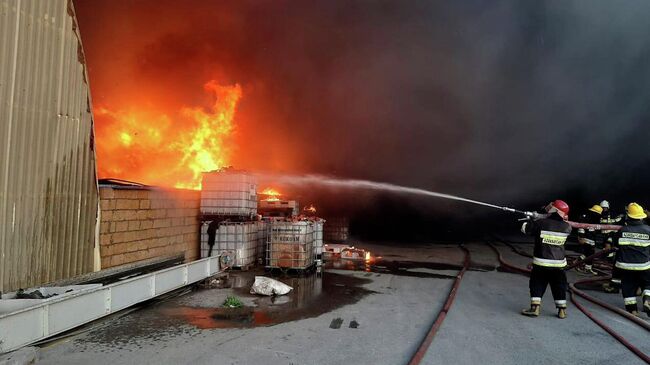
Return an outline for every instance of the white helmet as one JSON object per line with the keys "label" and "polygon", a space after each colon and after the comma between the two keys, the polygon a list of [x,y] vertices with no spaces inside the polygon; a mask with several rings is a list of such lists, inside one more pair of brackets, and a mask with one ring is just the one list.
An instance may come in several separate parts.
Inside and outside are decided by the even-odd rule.
{"label": "white helmet", "polygon": [[609,209],[610,207],[609,202],[607,200],[603,200],[600,204],[601,207],[604,208]]}

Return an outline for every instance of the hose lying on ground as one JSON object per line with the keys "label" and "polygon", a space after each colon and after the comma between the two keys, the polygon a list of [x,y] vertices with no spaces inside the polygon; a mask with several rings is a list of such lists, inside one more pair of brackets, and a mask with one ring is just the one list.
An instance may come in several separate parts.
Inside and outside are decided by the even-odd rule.
{"label": "hose lying on ground", "polygon": [[642,319],[637,317],[626,311],[619,308],[613,306],[587,294],[581,290],[576,287],[576,285],[581,284],[585,284],[599,282],[609,281],[610,280],[609,276],[604,278],[592,278],[580,280],[573,283],[569,284],[570,291],[583,298],[593,303],[613,312],[618,314],[640,326],[650,332],[650,323]]}
{"label": "hose lying on ground", "polygon": [[573,290],[570,290],[570,297],[573,304],[595,323],[626,347],[645,362],[650,364],[650,357],[644,353],[621,336],[611,328],[593,316],[594,315],[590,312],[575,299],[574,292]]}
{"label": "hose lying on ground", "polygon": [[411,365],[415,365],[420,364],[426,354],[427,351],[435,336],[443,322],[454,301],[462,279],[470,264],[470,252],[463,246],[460,247],[464,251],[465,255],[463,267],[456,277],[454,283],[442,308],[438,314],[430,329],[415,353],[411,358],[408,364]]}

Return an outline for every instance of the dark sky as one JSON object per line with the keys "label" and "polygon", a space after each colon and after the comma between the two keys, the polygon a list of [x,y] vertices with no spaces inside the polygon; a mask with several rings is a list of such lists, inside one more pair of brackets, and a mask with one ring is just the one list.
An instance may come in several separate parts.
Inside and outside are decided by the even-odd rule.
{"label": "dark sky", "polygon": [[[201,86],[208,78],[242,85],[244,93],[237,115],[239,152],[234,165],[250,169],[325,174],[392,182],[523,207],[534,207],[560,196],[577,207],[608,198],[620,209],[632,199],[648,205],[650,88],[650,2],[595,0],[573,1],[263,1],[75,0],[82,36],[87,57],[94,102],[108,105],[126,103],[128,94],[143,89],[173,90],[172,103],[192,104],[202,100]],[[452,208],[444,202],[436,210]]]}

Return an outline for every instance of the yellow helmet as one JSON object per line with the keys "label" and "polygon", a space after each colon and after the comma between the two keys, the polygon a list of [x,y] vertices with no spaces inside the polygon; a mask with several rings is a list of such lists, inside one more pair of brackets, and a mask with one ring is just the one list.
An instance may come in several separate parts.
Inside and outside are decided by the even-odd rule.
{"label": "yellow helmet", "polygon": [[636,203],[631,203],[626,207],[627,214],[630,218],[635,219],[643,219],[647,218],[647,215],[644,210],[643,207]]}
{"label": "yellow helmet", "polygon": [[602,214],[604,208],[599,205],[594,205],[588,210],[590,211],[598,214]]}

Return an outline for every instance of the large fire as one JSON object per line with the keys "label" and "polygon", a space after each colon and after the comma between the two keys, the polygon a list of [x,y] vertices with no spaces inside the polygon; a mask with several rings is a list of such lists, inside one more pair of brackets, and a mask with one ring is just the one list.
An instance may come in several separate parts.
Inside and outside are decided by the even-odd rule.
{"label": "large fire", "polygon": [[214,102],[208,110],[201,107],[184,107],[170,113],[161,108],[140,105],[114,110],[107,106],[95,107],[95,117],[102,123],[97,123],[97,135],[98,173],[100,178],[116,178],[157,185],[181,188],[200,189],[201,172],[215,170],[228,165],[232,148],[233,122],[238,102],[243,95],[240,85],[223,86],[214,81],[209,81],[204,85],[205,91],[214,96]]}

